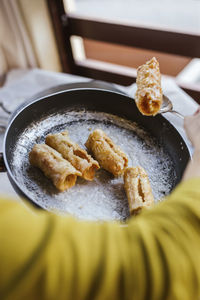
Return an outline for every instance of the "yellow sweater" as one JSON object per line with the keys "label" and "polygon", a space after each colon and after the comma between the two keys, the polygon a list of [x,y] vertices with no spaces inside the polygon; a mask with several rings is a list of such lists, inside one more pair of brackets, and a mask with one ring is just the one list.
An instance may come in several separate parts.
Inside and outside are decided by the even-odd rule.
{"label": "yellow sweater", "polygon": [[1,199],[0,204],[0,299],[21,300],[49,300],[53,299],[60,300],[64,299],[75,300],[89,299],[94,300],[99,299],[104,300],[133,299],[162,300],[166,299],[189,300],[198,300],[200,285],[200,179],[194,179],[179,185],[166,201],[130,220],[127,227],[122,227],[117,223],[109,223],[81,222],[69,217],[62,217],[34,209],[29,210],[16,202]]}

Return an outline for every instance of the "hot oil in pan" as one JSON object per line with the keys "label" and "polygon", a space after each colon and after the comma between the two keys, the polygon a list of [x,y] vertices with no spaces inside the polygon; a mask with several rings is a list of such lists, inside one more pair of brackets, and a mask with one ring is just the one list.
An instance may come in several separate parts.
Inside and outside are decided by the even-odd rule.
{"label": "hot oil in pan", "polygon": [[41,120],[31,124],[21,135],[18,140],[13,155],[12,167],[14,175],[29,197],[37,204],[48,210],[71,214],[82,219],[97,220],[123,220],[129,216],[128,204],[123,187],[123,178],[115,178],[105,170],[101,169],[97,172],[94,181],[91,182],[78,178],[76,185],[67,191],[63,192],[58,192],[51,182],[46,178],[40,170],[30,166],[28,159],[29,152],[35,143],[40,143],[44,142],[45,136],[49,133],[59,132],[67,129],[71,139],[83,147],[91,131],[97,128],[104,130],[113,140],[127,155],[129,159],[129,166],[133,166],[140,165],[147,171],[153,191],[154,196],[157,201],[170,192],[174,185],[176,177],[172,161],[169,156],[153,137],[134,123],[113,115],[99,112],[77,111],[67,111],[69,112],[53,114]]}

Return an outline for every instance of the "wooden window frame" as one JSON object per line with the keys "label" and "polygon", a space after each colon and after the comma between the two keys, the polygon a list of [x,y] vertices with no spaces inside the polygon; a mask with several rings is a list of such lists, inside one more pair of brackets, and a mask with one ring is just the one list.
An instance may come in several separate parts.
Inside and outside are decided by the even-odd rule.
{"label": "wooden window frame", "polygon": [[[147,27],[127,22],[112,22],[108,20],[104,20],[90,17],[84,17],[74,13],[70,13],[66,14],[64,9],[63,0],[47,0],[56,37],[63,70],[65,72],[92,78],[102,80],[108,81],[124,85],[128,85],[134,82],[136,78],[136,70],[131,68],[111,64],[88,59],[81,61],[75,61],[73,55],[70,40],[70,36],[78,36],[87,39],[132,47],[141,48],[151,50],[193,58],[195,57],[200,58],[200,34],[196,34],[189,32],[166,30],[162,28],[154,27]],[[200,86],[196,84],[184,84],[176,81],[178,85],[182,88],[197,101],[200,103]]]}

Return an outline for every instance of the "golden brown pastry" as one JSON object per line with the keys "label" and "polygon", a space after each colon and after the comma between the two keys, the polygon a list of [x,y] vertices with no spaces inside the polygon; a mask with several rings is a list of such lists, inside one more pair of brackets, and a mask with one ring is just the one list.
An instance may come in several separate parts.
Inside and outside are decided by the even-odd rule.
{"label": "golden brown pastry", "polygon": [[147,173],[145,171],[142,167],[138,166],[139,167],[131,167],[126,169],[124,173],[124,185],[129,204],[130,214],[137,214],[141,209],[145,207],[149,207],[154,203],[154,199],[151,188]]}
{"label": "golden brown pastry", "polygon": [[137,77],[136,81],[137,85],[137,90],[135,96],[136,105],[141,113],[148,116],[155,115],[158,113],[161,107],[163,97],[161,85],[161,76],[159,67],[159,63],[154,56],[152,59],[148,61],[143,65],[138,68],[137,73]]}
{"label": "golden brown pastry", "polygon": [[49,134],[46,138],[45,142],[51,147],[58,151],[63,157],[64,158],[68,160],[77,170],[81,172],[81,175],[84,179],[89,180],[93,180],[95,175],[95,171],[100,168],[98,162],[93,159],[88,153],[77,144],[71,141],[69,137],[68,138],[68,133],[69,132],[65,131],[60,133],[54,134]]}
{"label": "golden brown pastry", "polygon": [[96,129],[89,135],[88,139],[85,144],[88,150],[92,152],[95,158],[99,163],[101,167],[112,173],[114,176],[118,176],[123,174],[124,173],[124,169],[127,167],[128,163],[128,159],[124,152],[117,146],[116,146],[110,138],[100,129]]}
{"label": "golden brown pastry", "polygon": [[56,188],[62,191],[66,190],[75,185],[75,184],[77,177],[81,175],[82,174],[78,171],[66,160],[56,151],[47,145],[43,144],[36,144],[34,146],[29,154],[29,160],[31,164],[32,165],[39,168],[44,172],[45,176],[51,179]]}

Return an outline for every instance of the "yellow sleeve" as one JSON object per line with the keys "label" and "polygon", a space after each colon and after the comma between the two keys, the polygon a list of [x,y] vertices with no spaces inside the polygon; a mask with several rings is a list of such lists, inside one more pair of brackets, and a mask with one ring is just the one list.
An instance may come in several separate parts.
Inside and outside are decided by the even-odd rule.
{"label": "yellow sleeve", "polygon": [[199,232],[200,224],[200,179],[194,179],[179,185],[166,201],[130,220],[127,227],[122,227],[117,223],[106,223],[82,222],[69,217],[61,217],[33,209],[27,209],[20,204],[12,201],[1,199],[0,204],[0,299],[13,300],[33,299],[42,300],[59,299],[80,300],[84,299],[101,300],[135,299],[139,300],[148,299],[174,299],[189,300],[198,298],[200,285],[200,236]]}

